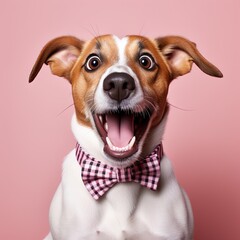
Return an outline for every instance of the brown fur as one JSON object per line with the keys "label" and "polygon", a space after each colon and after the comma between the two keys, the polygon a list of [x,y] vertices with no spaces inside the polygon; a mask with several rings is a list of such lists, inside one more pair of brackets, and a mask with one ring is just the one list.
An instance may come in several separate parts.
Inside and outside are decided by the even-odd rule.
{"label": "brown fur", "polygon": [[[166,109],[168,88],[171,80],[181,75],[188,73],[191,69],[193,61],[203,71],[211,76],[222,77],[222,74],[216,67],[203,57],[197,49],[195,44],[184,38],[176,36],[171,36],[160,38],[153,40],[140,36],[129,36],[126,49],[127,63],[137,76],[144,93],[145,105],[149,102],[154,103],[157,113],[153,119],[152,126],[156,125],[161,121]],[[115,42],[111,34],[97,37],[86,43],[83,41],[71,36],[60,37],[48,42],[41,52],[32,70],[29,78],[29,82],[33,81],[44,63],[50,65],[53,74],[64,77],[70,81],[72,85],[72,91],[75,108],[78,121],[87,126],[92,127],[89,120],[85,114],[86,103],[90,108],[94,105],[93,98],[94,92],[103,73],[112,65],[118,61],[118,50]],[[140,47],[141,45],[141,53],[146,52],[152,55],[158,66],[152,71],[147,71],[141,68],[138,61]],[[87,57],[92,53],[97,53],[101,55],[102,60],[102,64],[96,71],[88,73],[84,68]],[[175,61],[176,58],[181,58],[181,61]],[[60,51],[63,56],[59,57]]]}
{"label": "brown fur", "polygon": [[[88,118],[87,120],[84,111],[86,106],[85,105],[87,102],[91,107],[93,104],[93,95],[100,79],[102,75],[113,63],[117,62],[118,58],[118,52],[117,47],[114,41],[110,35],[101,36],[94,39],[87,44],[82,53],[72,72],[72,89],[77,118],[83,125],[91,126]],[[103,63],[97,71],[89,73],[90,72],[85,71],[82,67],[85,62],[87,58],[91,53],[99,53],[103,58]],[[98,51],[96,48],[97,44],[101,44],[101,47]]]}
{"label": "brown fur", "polygon": [[[143,90],[144,98],[152,103],[156,103],[155,107],[158,114],[157,114],[153,120],[152,125],[153,126],[157,125],[161,120],[164,114],[166,105],[166,99],[170,82],[170,73],[161,54],[158,49],[156,44],[148,39],[140,36],[129,36],[129,42],[127,48],[127,56],[129,60],[129,65],[133,70],[136,74],[139,80]],[[154,58],[158,66],[154,71],[147,71],[141,68],[136,60],[136,55],[139,51],[138,49],[139,41],[144,47],[140,53],[150,53]]]}

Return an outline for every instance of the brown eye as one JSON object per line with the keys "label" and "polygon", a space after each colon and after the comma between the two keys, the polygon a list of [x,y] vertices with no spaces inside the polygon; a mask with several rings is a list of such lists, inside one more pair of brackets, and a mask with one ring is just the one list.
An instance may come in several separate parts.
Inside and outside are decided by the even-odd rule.
{"label": "brown eye", "polygon": [[146,54],[144,54],[139,58],[139,62],[142,67],[147,70],[152,70],[154,68],[155,64],[155,63],[151,56]]}
{"label": "brown eye", "polygon": [[85,68],[88,71],[93,71],[100,67],[101,63],[102,63],[100,59],[97,55],[93,55],[89,57],[86,63]]}

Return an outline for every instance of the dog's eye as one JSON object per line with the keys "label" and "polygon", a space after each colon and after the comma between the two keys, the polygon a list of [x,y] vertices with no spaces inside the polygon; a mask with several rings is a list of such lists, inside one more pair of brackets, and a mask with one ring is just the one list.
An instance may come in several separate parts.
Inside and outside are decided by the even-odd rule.
{"label": "dog's eye", "polygon": [[96,55],[90,55],[85,65],[85,69],[88,71],[93,71],[100,67],[101,63],[102,63],[100,58]]}
{"label": "dog's eye", "polygon": [[147,70],[151,70],[155,67],[155,63],[153,59],[150,55],[146,54],[142,54],[144,55],[141,55],[139,59],[139,63],[141,66],[142,67]]}

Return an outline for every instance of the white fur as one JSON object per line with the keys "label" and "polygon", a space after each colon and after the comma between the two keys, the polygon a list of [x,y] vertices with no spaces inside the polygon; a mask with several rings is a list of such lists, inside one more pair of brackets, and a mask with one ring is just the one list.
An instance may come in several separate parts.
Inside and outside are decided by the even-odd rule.
{"label": "white fur", "polygon": [[[193,224],[192,210],[188,199],[185,193],[180,187],[173,173],[171,163],[165,155],[161,161],[161,187],[155,192],[143,187],[136,183],[120,183],[116,185],[101,199],[97,201],[93,199],[83,184],[81,177],[81,170],[75,156],[75,149],[67,155],[63,165],[62,181],[53,199],[50,210],[50,217],[51,233],[44,239],[65,240],[76,240],[81,239],[98,240],[121,240],[125,239],[132,240],[152,240],[156,239],[173,240],[188,240],[192,239]],[[80,144],[89,152],[94,156],[99,156],[99,160],[104,160],[102,153],[102,144],[96,137],[92,129],[78,125],[74,116],[72,122],[72,128],[75,135]],[[162,138],[164,121],[153,131],[162,135],[156,138],[156,135],[148,140],[152,142],[158,142]]]}
{"label": "white fur", "polygon": [[127,64],[127,62],[125,54],[125,50],[128,39],[127,37],[120,39],[115,36],[113,37],[118,48],[118,53],[119,59],[117,63],[108,68],[105,72],[101,77],[98,85],[96,90],[94,98],[95,108],[98,113],[105,112],[114,108],[115,106],[115,101],[109,98],[103,90],[103,82],[106,77],[110,74],[114,72],[121,72],[129,74],[134,80],[136,88],[134,94],[130,95],[129,98],[123,100],[121,104],[122,109],[123,108],[132,108],[137,105],[141,103],[144,99],[143,98],[143,93],[140,84],[136,75],[133,71]]}
{"label": "white fur", "polygon": [[[174,175],[171,164],[165,155],[161,161],[161,174],[160,185],[157,191],[152,191],[136,183],[121,183],[117,184],[112,188],[98,201],[94,200],[83,184],[81,177],[81,169],[75,157],[75,148],[66,157],[63,165],[62,180],[52,201],[50,209],[50,220],[51,232],[44,240],[124,240],[191,240],[193,232],[193,217],[190,203],[187,196],[178,183]],[[113,72],[125,72],[131,75],[134,79],[136,86],[136,93],[122,104],[126,107],[131,107],[141,103],[143,100],[143,93],[136,75],[126,64],[126,60],[124,56],[124,51],[127,42],[127,38],[121,39],[114,38],[119,49],[119,62],[107,69],[101,78],[95,94],[94,100],[98,111],[105,111],[112,107],[111,99],[107,98],[102,89],[103,79],[109,74]],[[96,130],[91,128],[80,125],[74,115],[72,119],[72,130],[77,140],[84,150],[102,162],[108,162],[107,157],[103,151],[103,143]],[[146,155],[151,152],[156,145],[162,140],[162,138],[167,117],[167,114],[159,125],[152,130],[144,137],[146,143],[143,149],[134,155],[139,156],[141,152]],[[140,143],[140,150],[144,144]]]}
{"label": "white fur", "polygon": [[118,64],[121,65],[125,65],[125,66],[127,65],[127,61],[125,53],[126,48],[128,41],[128,37],[125,37],[121,39],[116,36],[113,36],[113,38],[118,48],[118,58],[119,56]]}
{"label": "white fur", "polygon": [[[114,72],[123,72],[129,74],[134,79],[135,85],[135,89],[134,93],[129,96],[128,98],[123,100],[120,104],[122,109],[135,109],[135,111],[141,111],[141,105],[143,104],[144,100],[143,92],[141,87],[137,75],[133,71],[127,64],[125,53],[125,49],[127,44],[128,38],[119,39],[117,36],[113,36],[118,49],[118,62],[107,69],[101,77],[95,92],[94,99],[94,108],[97,113],[103,113],[113,109],[117,110],[116,106],[115,101],[108,97],[108,96],[103,90],[103,83],[105,78],[110,74]],[[144,136],[139,144],[139,150],[135,154],[131,156],[131,159],[127,160],[123,163],[119,163],[113,160],[105,155],[102,150],[104,148],[102,146],[100,155],[104,157],[103,160],[104,162],[107,158],[107,162],[113,165],[124,167],[133,163],[137,157],[141,154],[141,148],[145,138]],[[89,116],[93,126],[95,126],[90,112],[85,113]],[[103,146],[102,141],[100,141],[101,145]]]}

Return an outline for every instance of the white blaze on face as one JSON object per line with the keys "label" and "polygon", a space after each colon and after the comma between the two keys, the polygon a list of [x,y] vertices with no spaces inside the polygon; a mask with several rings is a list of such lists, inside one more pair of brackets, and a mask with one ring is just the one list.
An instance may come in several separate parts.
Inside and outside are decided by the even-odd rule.
{"label": "white blaze on face", "polygon": [[104,91],[103,88],[103,83],[105,78],[110,74],[116,72],[120,72],[129,74],[134,80],[135,84],[135,89],[134,94],[129,97],[128,99],[124,99],[121,104],[121,107],[125,109],[134,109],[139,104],[143,101],[143,93],[137,76],[133,71],[127,64],[128,60],[126,54],[128,42],[129,41],[128,37],[125,37],[121,39],[116,36],[112,36],[118,50],[118,59],[117,63],[113,61],[113,65],[107,69],[103,75],[102,75],[96,90],[94,98],[95,107],[97,112],[102,113],[106,112],[107,111],[113,110],[112,107],[117,104],[111,99],[109,97]]}
{"label": "white blaze on face", "polygon": [[[108,154],[115,157],[120,156],[115,153],[117,152],[133,154],[136,148],[134,145],[136,140],[134,124],[134,114],[128,114],[130,110],[135,112],[141,110],[141,105],[144,100],[143,97],[143,93],[137,76],[134,72],[128,65],[128,62],[132,59],[127,59],[127,55],[129,40],[128,36],[122,39],[112,35],[112,39],[115,44],[116,58],[111,61],[113,61],[111,66],[105,70],[99,81],[98,85],[95,92],[94,99],[95,113],[99,118],[100,121],[106,132],[106,137],[104,133],[104,140],[108,150]],[[125,73],[129,75],[133,78],[134,82],[135,88],[128,97],[119,102],[114,99],[110,97],[108,93],[104,91],[103,84],[106,78],[113,73]],[[119,111],[119,114],[113,114],[113,111]],[[99,130],[99,121],[96,126],[97,126]]]}
{"label": "white blaze on face", "polygon": [[128,44],[128,39],[127,37],[120,39],[116,36],[113,36],[113,40],[114,39],[118,49],[118,54],[119,58],[118,63],[119,66],[127,66],[126,50],[127,42]]}

